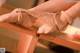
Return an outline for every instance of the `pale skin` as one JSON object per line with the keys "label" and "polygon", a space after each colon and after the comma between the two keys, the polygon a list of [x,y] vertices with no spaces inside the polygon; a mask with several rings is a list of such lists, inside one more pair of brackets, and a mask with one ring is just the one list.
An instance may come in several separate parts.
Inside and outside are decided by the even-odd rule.
{"label": "pale skin", "polygon": [[[27,10],[31,12],[33,13],[33,14],[36,18],[40,16],[36,16],[36,14],[35,16],[36,12],[41,11],[39,12],[45,16],[45,13],[42,12],[53,13],[60,12],[60,14],[56,16],[57,24],[59,25],[57,25],[59,29],[60,29],[66,25],[67,25],[67,23],[71,24],[73,19],[74,19],[80,15],[80,2],[66,2],[63,0],[50,0],[48,1],[33,8],[29,9]],[[28,11],[25,9],[16,9],[11,12],[12,13],[5,14],[1,16],[0,17],[0,21],[3,21],[1,22],[6,21],[14,23],[13,22],[21,21],[19,23],[24,26],[28,28],[32,26],[32,25],[37,26],[39,27],[38,32],[39,33],[43,33],[47,34],[47,33],[51,32],[51,28],[52,30],[53,28],[52,32],[53,31],[57,30],[56,26],[52,27],[51,25],[50,27],[48,23],[47,25],[44,21],[43,23],[41,20],[38,19],[33,25],[33,21],[30,19],[28,14],[23,13],[24,18],[25,17],[24,19],[20,18],[20,20],[16,17],[18,17],[18,13],[15,12],[20,11],[24,11],[24,12]],[[53,18],[49,18],[52,19],[54,21],[54,19]],[[46,15],[47,17],[50,15]],[[49,19],[48,22],[50,23]],[[22,20],[23,23],[21,23]],[[56,24],[54,22],[52,23]],[[45,20],[47,20],[46,18]],[[15,17],[17,18],[14,18]],[[26,18],[27,17],[29,18]],[[24,20],[25,19],[25,22]]]}

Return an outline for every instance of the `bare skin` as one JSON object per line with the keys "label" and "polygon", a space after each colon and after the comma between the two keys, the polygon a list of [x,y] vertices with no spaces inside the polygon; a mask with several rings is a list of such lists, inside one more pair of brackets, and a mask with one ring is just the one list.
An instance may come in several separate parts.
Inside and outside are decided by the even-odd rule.
{"label": "bare skin", "polygon": [[40,11],[53,12],[53,13],[58,12],[69,9],[70,7],[76,4],[76,2],[66,2],[63,0],[52,0],[48,1],[37,6],[28,10],[32,11],[30,10],[35,11]]}

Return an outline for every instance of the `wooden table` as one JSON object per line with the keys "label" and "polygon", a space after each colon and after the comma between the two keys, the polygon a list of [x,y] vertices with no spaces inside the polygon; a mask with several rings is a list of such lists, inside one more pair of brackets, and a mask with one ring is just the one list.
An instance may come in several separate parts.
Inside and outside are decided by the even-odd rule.
{"label": "wooden table", "polygon": [[[11,39],[16,40],[12,42],[11,40],[11,44],[10,41],[10,40],[7,42],[2,43],[3,41],[2,42],[0,41],[1,42],[4,47],[8,47],[7,50],[12,52],[13,53],[17,53],[15,52],[20,53],[33,53],[34,49],[36,45],[46,48],[48,48],[42,45],[36,43],[40,43],[38,41],[38,39],[42,39],[53,43],[67,47],[72,49],[79,50],[80,50],[80,41],[76,41],[72,38],[73,36],[72,35],[76,33],[74,32],[80,31],[80,29],[77,28],[69,25],[64,31],[60,32],[56,32],[48,34],[44,35],[46,34],[39,34],[38,36],[37,31],[38,30],[28,29],[24,28],[26,29],[24,29],[13,25],[8,23],[2,23],[1,21],[0,26],[0,36],[3,35],[1,36],[7,37]],[[16,45],[15,42],[18,41],[18,42]],[[3,44],[6,43],[7,43],[7,44]],[[8,45],[9,42],[10,44]],[[14,49],[11,49],[12,48]],[[16,48],[18,49],[15,49]]]}

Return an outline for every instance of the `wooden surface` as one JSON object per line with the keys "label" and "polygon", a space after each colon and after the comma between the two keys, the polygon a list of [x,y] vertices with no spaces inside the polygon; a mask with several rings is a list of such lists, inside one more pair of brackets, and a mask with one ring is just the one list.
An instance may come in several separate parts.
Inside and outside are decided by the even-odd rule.
{"label": "wooden surface", "polygon": [[56,43],[56,44],[60,45],[71,48],[72,49],[76,50],[80,50],[80,41],[75,41],[73,38],[73,36],[75,33],[80,31],[80,29],[69,25],[64,31],[61,32],[63,33],[57,33],[57,32],[47,35],[45,35],[41,34],[40,38],[50,42]]}
{"label": "wooden surface", "polygon": [[[55,43],[59,45],[60,45],[71,48],[71,49],[80,50],[80,42],[78,41],[73,40],[73,36],[71,35],[75,34],[76,31],[80,31],[80,29],[77,28],[69,25],[66,29],[67,30],[63,31],[60,33],[58,32],[53,33],[44,35],[45,34],[40,34],[39,38],[47,41]],[[33,37],[36,37],[35,33],[36,35],[36,30],[24,29],[13,25],[8,23],[0,23],[0,29],[1,27],[0,33],[0,37],[2,35],[9,38],[16,40],[20,40],[19,39],[22,33],[23,34],[29,34]],[[64,32],[63,34],[62,32]],[[6,29],[7,29],[7,30],[6,31]],[[12,44],[13,44],[13,43],[12,42]]]}
{"label": "wooden surface", "polygon": [[26,31],[23,29],[19,28],[7,23],[0,23],[1,24],[0,27],[0,38],[1,36],[0,41],[0,47],[4,47],[6,50],[11,52],[14,53],[16,52],[17,44],[19,41],[19,39],[21,35],[27,33],[28,34],[32,34],[33,36],[33,33]]}
{"label": "wooden surface", "polygon": [[[20,39],[19,40],[18,47],[17,48],[17,52],[15,53],[33,53],[36,46],[36,44],[38,40],[38,38],[36,37],[31,36],[33,35],[27,34],[22,34]],[[35,33],[34,35],[36,35]]]}

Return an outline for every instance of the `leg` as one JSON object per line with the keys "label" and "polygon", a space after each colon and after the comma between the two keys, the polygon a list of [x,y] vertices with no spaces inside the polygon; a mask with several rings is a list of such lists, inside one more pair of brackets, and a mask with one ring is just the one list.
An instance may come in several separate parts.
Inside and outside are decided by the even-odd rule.
{"label": "leg", "polygon": [[75,4],[77,2],[66,2],[63,0],[51,0],[49,1],[48,1],[33,8],[32,8],[28,10],[32,10],[37,11],[35,10],[42,11],[55,12],[56,12],[68,9],[69,8]]}

